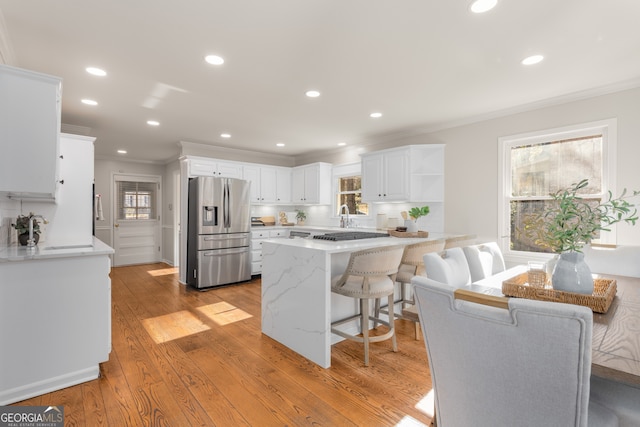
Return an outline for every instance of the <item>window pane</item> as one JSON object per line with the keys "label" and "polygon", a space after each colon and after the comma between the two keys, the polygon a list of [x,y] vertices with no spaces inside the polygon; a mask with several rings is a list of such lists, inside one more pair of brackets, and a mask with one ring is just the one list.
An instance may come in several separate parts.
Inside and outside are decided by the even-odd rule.
{"label": "window pane", "polygon": [[155,209],[156,204],[155,200],[157,188],[157,183],[151,182],[118,181],[118,220],[147,220],[156,218]]}
{"label": "window pane", "polygon": [[357,193],[353,193],[349,194],[339,194],[338,196],[337,205],[339,212],[336,213],[339,215],[344,214],[344,211],[340,211],[339,207],[345,204],[348,206],[350,216],[351,215],[368,215],[368,205],[361,202],[361,194]]}
{"label": "window pane", "polygon": [[[525,232],[524,223],[527,218],[532,215],[541,212],[558,205],[558,202],[553,200],[519,200],[510,202],[511,218],[511,250],[520,251],[543,252],[554,252],[549,248],[535,244],[535,236],[528,236]],[[586,199],[591,204],[595,205],[599,203],[601,199]],[[597,239],[599,236],[599,231],[594,238]]]}
{"label": "window pane", "polygon": [[352,176],[350,177],[346,177],[340,178],[340,183],[339,190],[340,192],[355,191],[361,191],[361,176]]}
{"label": "window pane", "polygon": [[[350,215],[368,215],[368,205],[362,202],[361,193],[361,176],[350,176],[348,177],[342,177],[338,179],[338,191],[336,203],[336,206],[339,211],[339,207],[346,204],[348,207]],[[337,216],[342,213],[337,212]]]}
{"label": "window pane", "polygon": [[585,178],[589,180],[589,186],[584,189],[583,194],[597,194],[602,192],[603,142],[602,134],[585,137],[520,146],[511,148],[511,166],[512,180],[511,185],[513,197],[534,197],[546,196],[559,190],[570,186]]}

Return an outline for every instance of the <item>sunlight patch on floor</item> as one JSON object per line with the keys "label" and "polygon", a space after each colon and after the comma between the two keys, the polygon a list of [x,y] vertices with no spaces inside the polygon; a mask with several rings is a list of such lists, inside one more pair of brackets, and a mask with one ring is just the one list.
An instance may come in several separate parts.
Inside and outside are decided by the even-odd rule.
{"label": "sunlight patch on floor", "polygon": [[428,417],[433,418],[434,414],[434,392],[432,388],[416,405],[415,408],[421,412],[427,415]]}
{"label": "sunlight patch on floor", "polygon": [[406,416],[402,418],[402,420],[398,423],[394,425],[397,427],[427,427],[427,425],[417,420],[410,416]]}
{"label": "sunlight patch on floor", "polygon": [[165,269],[148,270],[147,273],[152,276],[163,276],[167,275],[176,274],[178,273],[178,268],[163,268]]}
{"label": "sunlight patch on floor", "polygon": [[226,302],[220,302],[196,308],[200,311],[200,312],[212,320],[219,325],[223,326],[228,324],[253,317],[250,314]]}
{"label": "sunlight patch on floor", "polygon": [[162,343],[193,334],[205,331],[211,328],[206,325],[193,314],[188,311],[181,311],[157,317],[142,320],[143,325],[149,334],[156,343]]}

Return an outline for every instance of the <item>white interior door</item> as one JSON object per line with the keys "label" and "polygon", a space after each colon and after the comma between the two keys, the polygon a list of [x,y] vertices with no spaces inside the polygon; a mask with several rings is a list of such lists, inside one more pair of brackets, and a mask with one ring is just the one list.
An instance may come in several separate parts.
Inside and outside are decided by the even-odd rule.
{"label": "white interior door", "polygon": [[131,175],[124,175],[114,174],[113,194],[114,222],[113,226],[114,266],[161,262],[160,223],[160,190],[161,178],[157,176]]}

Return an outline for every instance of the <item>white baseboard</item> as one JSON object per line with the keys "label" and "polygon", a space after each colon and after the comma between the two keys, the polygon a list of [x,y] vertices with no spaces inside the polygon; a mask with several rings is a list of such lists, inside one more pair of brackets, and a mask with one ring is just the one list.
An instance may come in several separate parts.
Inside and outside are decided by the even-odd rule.
{"label": "white baseboard", "polygon": [[30,398],[48,393],[85,382],[99,378],[99,365],[83,369],[59,376],[6,390],[0,391],[0,406],[7,405],[25,400]]}

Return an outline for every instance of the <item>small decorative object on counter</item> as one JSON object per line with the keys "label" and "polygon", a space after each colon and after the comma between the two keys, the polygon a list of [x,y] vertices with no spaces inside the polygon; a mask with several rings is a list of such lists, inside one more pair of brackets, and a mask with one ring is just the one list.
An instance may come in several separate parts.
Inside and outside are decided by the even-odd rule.
{"label": "small decorative object on counter", "polygon": [[[407,232],[417,232],[418,230],[417,221],[420,217],[428,215],[430,210],[428,206],[421,207],[415,207],[410,209],[408,214],[412,220],[405,220],[404,224],[407,228]],[[403,214],[403,219],[405,216]]]}
{"label": "small decorative object on counter", "polygon": [[380,230],[386,230],[388,227],[388,223],[387,214],[383,213],[378,213],[376,219],[376,228]]}
{"label": "small decorative object on counter", "polygon": [[33,242],[32,242],[31,246],[35,246],[39,242],[40,228],[40,224],[37,218],[40,218],[46,225],[47,221],[42,216],[36,215],[31,211],[28,215],[18,215],[16,222],[12,225],[16,230],[18,234],[18,240],[21,245],[25,246],[29,244],[30,234],[30,224],[32,224],[31,229]]}
{"label": "small decorative object on counter", "polygon": [[282,211],[280,211],[279,214],[279,222],[281,226],[290,226],[294,225],[293,223],[289,222],[286,212]]}
{"label": "small decorative object on counter", "polygon": [[304,225],[306,219],[306,215],[305,211],[301,210],[297,210],[296,216],[297,224],[300,225]]}

